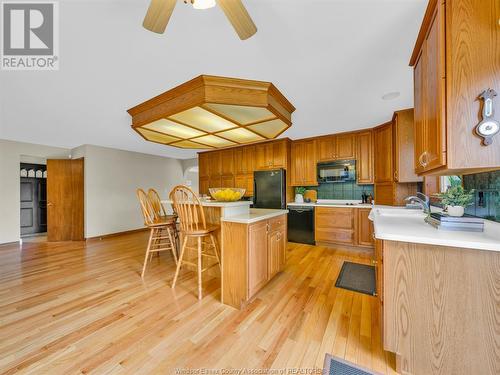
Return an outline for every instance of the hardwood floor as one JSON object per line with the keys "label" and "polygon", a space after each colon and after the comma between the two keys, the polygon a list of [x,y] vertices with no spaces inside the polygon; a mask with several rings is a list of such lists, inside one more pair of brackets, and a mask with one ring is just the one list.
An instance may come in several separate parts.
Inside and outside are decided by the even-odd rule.
{"label": "hardwood floor", "polygon": [[369,260],[327,248],[293,244],[288,245],[286,269],[267,285],[246,309],[240,311],[220,304],[220,280],[209,275],[204,276],[204,299],[198,302],[196,295],[196,278],[193,272],[181,271],[176,290],[171,290],[170,285],[175,270],[171,255],[164,253],[149,265],[143,283],[140,274],[148,233],[141,232],[86,242],[62,243],[24,242],[21,249],[17,244],[0,246],[0,374],[69,374],[89,373],[96,374],[159,374],[182,373],[175,369],[280,368],[322,368],[325,353],[330,353],[385,374],[394,374],[395,357],[383,351],[380,340],[377,300],[373,297],[336,288],[334,284],[344,259],[365,262]]}

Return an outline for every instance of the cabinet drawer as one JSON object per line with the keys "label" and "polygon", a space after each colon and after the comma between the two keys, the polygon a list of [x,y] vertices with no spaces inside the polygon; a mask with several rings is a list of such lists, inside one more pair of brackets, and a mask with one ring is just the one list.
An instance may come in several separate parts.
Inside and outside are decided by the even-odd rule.
{"label": "cabinet drawer", "polygon": [[287,224],[285,215],[283,215],[281,216],[276,217],[269,219],[269,221],[270,231],[273,231],[285,228]]}
{"label": "cabinet drawer", "polygon": [[315,238],[316,242],[327,242],[347,244],[354,244],[354,231],[352,230],[337,229],[333,228],[332,229],[324,228],[317,228],[315,232]]}
{"label": "cabinet drawer", "polygon": [[340,208],[320,207],[316,207],[316,217],[315,224],[318,229],[339,229],[354,230],[354,209],[350,208]]}

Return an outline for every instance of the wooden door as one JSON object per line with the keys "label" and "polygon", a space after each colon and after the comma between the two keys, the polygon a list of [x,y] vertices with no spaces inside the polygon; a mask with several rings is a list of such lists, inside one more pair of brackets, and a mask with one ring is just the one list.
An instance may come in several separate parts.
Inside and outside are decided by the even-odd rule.
{"label": "wooden door", "polygon": [[371,221],[370,221],[368,217],[372,209],[363,209],[359,208],[361,209],[357,209],[357,244],[360,246],[373,247],[373,225]]}
{"label": "wooden door", "polygon": [[200,177],[199,180],[199,194],[202,194],[209,195],[209,178],[207,177]]}
{"label": "wooden door", "polygon": [[233,158],[234,154],[234,150],[233,149],[230,149],[226,150],[220,151],[221,165],[221,173],[223,176],[227,176],[231,175],[232,176],[234,172],[234,162]]}
{"label": "wooden door", "polygon": [[408,110],[395,111],[393,118],[393,129],[394,165],[394,181],[402,183],[418,182],[423,181],[421,177],[417,176],[414,170],[414,157],[415,151],[414,142],[414,109],[406,109]]}
{"label": "wooden door", "polygon": [[446,151],[445,142],[445,86],[444,53],[445,49],[444,32],[444,4],[438,4],[438,5],[425,42],[425,52],[422,57],[425,68],[424,80],[425,120],[424,124],[425,128],[425,148],[423,157],[424,171],[432,170],[440,167],[446,165],[445,155]]}
{"label": "wooden door", "polygon": [[286,168],[287,166],[287,142],[285,141],[277,141],[272,143],[272,168]]}
{"label": "wooden door", "polygon": [[273,151],[271,143],[260,144],[255,146],[256,156],[256,163],[255,168],[258,170],[264,170],[268,169],[272,167],[273,157],[272,155]]}
{"label": "wooden door", "polygon": [[322,137],[317,139],[318,162],[326,162],[330,161],[335,160],[336,156],[336,140],[335,136],[331,136],[327,137]]}
{"label": "wooden door", "polygon": [[221,177],[221,187],[230,188],[236,187],[235,186],[235,179],[233,175],[227,175]]}
{"label": "wooden door", "polygon": [[219,151],[213,151],[208,154],[209,170],[209,174],[210,178],[218,176],[220,176],[222,171],[221,158],[221,152]]}
{"label": "wooden door", "polygon": [[374,133],[375,163],[375,183],[392,182],[393,180],[393,150],[392,143],[393,139],[392,128],[392,123],[388,123],[375,129]]}
{"label": "wooden door", "polygon": [[299,186],[303,184],[304,180],[304,168],[305,162],[304,158],[305,154],[304,148],[305,150],[304,142],[292,142],[291,149],[291,167],[290,184],[293,186]]}
{"label": "wooden door", "polygon": [[356,169],[357,177],[357,184],[374,184],[373,171],[374,166],[373,143],[373,131],[368,131],[357,134],[356,142],[357,141]]}
{"label": "wooden door", "polygon": [[343,160],[352,159],[356,158],[355,157],[354,135],[350,134],[342,134],[336,136],[336,143],[335,141],[336,147],[335,158]]}
{"label": "wooden door", "polygon": [[303,156],[303,181],[302,183],[306,186],[318,186],[317,177],[317,168],[316,159],[317,161],[316,152],[316,140],[310,140],[304,141]]}
{"label": "wooden door", "polygon": [[209,154],[207,153],[199,153],[198,155],[199,175],[200,178],[205,178],[209,177]]}
{"label": "wooden door", "polygon": [[249,225],[248,256],[248,296],[250,297],[254,295],[261,287],[265,285],[268,279],[268,221],[262,221],[257,223]]}
{"label": "wooden door", "polygon": [[84,240],[84,158],[72,160],[47,160],[47,207],[48,241],[79,241]]}
{"label": "wooden door", "polygon": [[424,170],[423,157],[425,150],[425,129],[424,94],[423,85],[424,65],[422,56],[425,54],[425,43],[421,54],[414,67],[414,132],[415,136],[414,147],[414,168],[416,173],[420,173]]}
{"label": "wooden door", "polygon": [[219,174],[218,176],[210,176],[209,181],[209,188],[218,188],[222,187],[222,178]]}
{"label": "wooden door", "polygon": [[268,278],[270,279],[280,271],[281,267],[281,257],[280,253],[281,249],[280,248],[281,246],[280,231],[276,230],[269,233],[268,238]]}

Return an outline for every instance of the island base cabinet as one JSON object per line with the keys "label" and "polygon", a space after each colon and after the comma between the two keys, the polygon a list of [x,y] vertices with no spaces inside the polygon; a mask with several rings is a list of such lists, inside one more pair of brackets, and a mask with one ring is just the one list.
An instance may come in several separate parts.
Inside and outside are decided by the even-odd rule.
{"label": "island base cabinet", "polygon": [[397,354],[397,367],[401,374],[425,375],[432,374],[500,374],[500,353],[498,349],[500,341],[500,252],[391,241],[384,241],[382,246],[383,256],[383,287],[381,291],[383,295],[383,337],[384,349]]}
{"label": "island base cabinet", "polygon": [[283,270],[286,259],[287,227],[287,215],[282,215],[270,219],[248,224],[228,222],[222,222],[222,264],[221,297],[222,303],[241,309],[278,273]]}

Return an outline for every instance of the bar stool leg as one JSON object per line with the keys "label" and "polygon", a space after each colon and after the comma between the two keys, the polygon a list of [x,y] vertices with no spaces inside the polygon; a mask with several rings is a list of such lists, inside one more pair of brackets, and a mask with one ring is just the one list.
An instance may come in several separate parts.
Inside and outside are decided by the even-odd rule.
{"label": "bar stool leg", "polygon": [[214,248],[214,252],[217,259],[218,264],[220,269],[221,269],[221,264],[219,256],[217,244],[215,238],[213,234],[211,232],[210,236],[212,244]]}
{"label": "bar stool leg", "polygon": [[198,299],[201,300],[202,298],[202,240],[201,236],[198,236],[197,240],[198,244],[197,248],[198,254]]}
{"label": "bar stool leg", "polygon": [[172,285],[172,289],[176,287],[175,286],[177,279],[182,263],[183,257],[187,245],[188,235],[184,236],[183,243],[178,261],[176,270]]}
{"label": "bar stool leg", "polygon": [[167,227],[167,231],[170,243],[172,253],[176,266],[178,262],[176,252],[176,244],[171,234],[171,228],[169,227]]}
{"label": "bar stool leg", "polygon": [[154,233],[154,228],[151,228],[149,239],[146,251],[144,263],[141,275],[141,278],[144,278],[146,267],[148,261],[148,257],[150,250]]}

